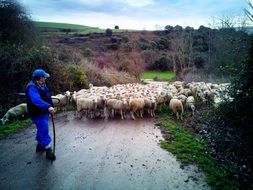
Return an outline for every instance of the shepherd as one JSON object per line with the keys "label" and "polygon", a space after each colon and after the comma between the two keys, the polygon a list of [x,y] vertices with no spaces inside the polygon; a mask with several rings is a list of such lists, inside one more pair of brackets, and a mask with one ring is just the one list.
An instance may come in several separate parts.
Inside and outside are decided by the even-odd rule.
{"label": "shepherd", "polygon": [[36,126],[37,130],[36,137],[37,143],[36,152],[42,152],[46,151],[46,159],[50,160],[52,161],[56,159],[51,147],[51,138],[49,134],[49,124],[48,126],[49,119],[49,115],[53,115],[56,111],[53,106],[52,100],[51,97],[51,93],[47,86],[46,85],[46,79],[51,76],[42,69],[37,69],[33,72],[32,79],[27,85],[26,88],[26,94],[28,113],[30,116],[34,125]]}

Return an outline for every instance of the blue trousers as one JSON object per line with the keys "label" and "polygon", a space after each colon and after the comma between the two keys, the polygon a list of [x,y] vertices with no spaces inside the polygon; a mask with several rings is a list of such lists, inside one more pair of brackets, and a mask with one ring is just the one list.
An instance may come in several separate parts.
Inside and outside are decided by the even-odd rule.
{"label": "blue trousers", "polygon": [[36,126],[37,130],[36,139],[40,145],[44,146],[42,147],[47,147],[51,142],[51,138],[49,134],[49,127],[48,123],[49,119],[49,115],[47,112],[46,114],[42,114],[31,119]]}

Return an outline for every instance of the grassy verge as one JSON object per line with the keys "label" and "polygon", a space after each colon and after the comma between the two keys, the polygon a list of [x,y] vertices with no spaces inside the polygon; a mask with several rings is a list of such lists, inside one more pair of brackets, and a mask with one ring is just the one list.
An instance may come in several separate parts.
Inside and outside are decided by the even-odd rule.
{"label": "grassy verge", "polygon": [[206,175],[207,179],[207,183],[215,189],[230,190],[236,189],[240,189],[239,184],[235,182],[229,178],[228,169],[223,169],[219,168],[217,162],[210,156],[206,153],[207,148],[207,143],[202,139],[198,136],[187,130],[180,124],[174,122],[170,113],[167,108],[163,108],[160,116],[156,123],[161,129],[164,135],[165,140],[161,142],[161,147],[176,155],[177,159],[181,161],[184,164],[197,164],[202,170]]}
{"label": "grassy verge", "polygon": [[28,126],[32,124],[32,121],[30,119],[26,119],[26,120],[19,121],[15,121],[15,122],[9,124],[3,125],[0,126],[0,138],[3,137],[8,134],[12,132],[17,130],[18,129]]}
{"label": "grassy verge", "polygon": [[175,73],[173,72],[167,72],[151,71],[147,71],[145,72],[141,75],[141,79],[151,79],[166,80],[170,80],[175,77]]}

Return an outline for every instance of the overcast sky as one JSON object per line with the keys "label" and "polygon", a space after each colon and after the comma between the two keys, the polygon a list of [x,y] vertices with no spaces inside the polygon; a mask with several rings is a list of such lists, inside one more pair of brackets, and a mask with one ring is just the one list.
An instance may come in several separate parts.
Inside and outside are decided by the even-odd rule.
{"label": "overcast sky", "polygon": [[223,16],[235,17],[244,15],[243,9],[247,7],[246,0],[19,0],[31,16],[33,20],[40,21],[57,22],[78,24],[97,27],[106,29],[107,28],[113,28],[117,25],[122,29],[141,29],[152,30],[169,25],[176,26],[174,25],[190,26],[197,28],[201,25],[208,26],[214,16],[220,18]]}

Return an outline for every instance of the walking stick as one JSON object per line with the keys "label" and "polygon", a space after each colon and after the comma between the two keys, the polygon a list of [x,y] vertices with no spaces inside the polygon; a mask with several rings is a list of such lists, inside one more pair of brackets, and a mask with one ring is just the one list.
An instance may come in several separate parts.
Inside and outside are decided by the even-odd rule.
{"label": "walking stick", "polygon": [[[53,114],[51,114],[51,118],[53,127],[53,154],[54,158],[55,158],[55,153],[56,139],[55,125],[54,120]],[[51,162],[51,163],[55,160],[56,159],[52,159]]]}

